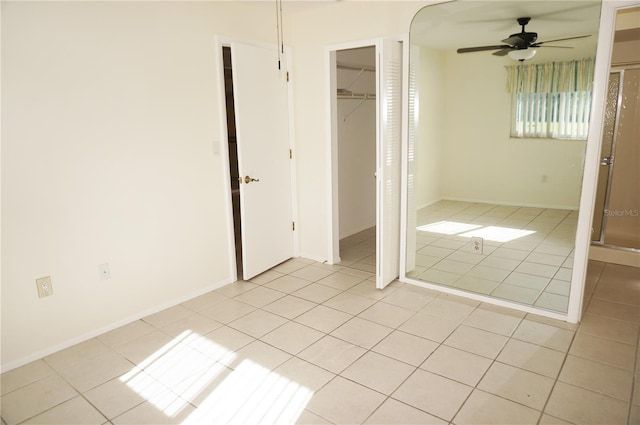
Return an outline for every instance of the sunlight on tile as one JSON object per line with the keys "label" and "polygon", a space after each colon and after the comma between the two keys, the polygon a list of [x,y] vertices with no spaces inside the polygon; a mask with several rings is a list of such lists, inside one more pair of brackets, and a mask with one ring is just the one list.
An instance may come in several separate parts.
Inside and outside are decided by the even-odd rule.
{"label": "sunlight on tile", "polygon": [[451,235],[456,235],[464,237],[480,237],[486,240],[505,243],[536,233],[532,230],[519,229],[507,227],[493,226],[486,226],[450,221],[442,221],[438,222],[419,226],[416,229],[423,232],[430,232]]}
{"label": "sunlight on tile", "polygon": [[218,375],[225,368],[209,358],[199,353],[185,344],[196,342],[201,346],[209,345],[209,350],[227,355],[231,354],[230,351],[189,330],[182,333],[142,362],[135,368],[121,377],[120,381],[125,383],[132,389],[169,417],[173,417],[183,409],[188,403],[170,391],[166,391],[165,382],[169,386],[175,385],[193,376],[197,373],[201,373],[195,382],[191,382],[190,393],[196,393],[200,391]]}
{"label": "sunlight on tile", "polygon": [[460,235],[466,237],[481,237],[484,239],[497,242],[507,242],[536,233],[536,231],[495,226],[489,226],[484,228],[471,231]]}
{"label": "sunlight on tile", "polygon": [[[187,417],[184,424],[214,423],[294,423],[298,418],[313,395],[312,391],[264,367],[249,359],[245,359],[213,389],[207,387],[230,370],[201,352],[213,353],[230,361],[236,361],[237,354],[188,329],[120,378],[129,387],[145,399],[169,418],[174,418],[189,405],[188,400],[198,397],[203,399],[196,410]],[[186,386],[186,391],[179,396],[167,389],[179,386]],[[193,347],[199,347],[197,352]],[[209,394],[202,393],[211,390]]]}
{"label": "sunlight on tile", "polygon": [[419,226],[418,225],[417,230],[425,232],[430,232],[451,235],[469,231],[481,227],[480,225],[475,225],[464,223],[455,222],[447,221],[440,221],[440,222]]}
{"label": "sunlight on tile", "polygon": [[306,388],[246,358],[228,377],[209,394],[192,415],[185,420],[184,424],[218,423],[222,424],[233,423],[295,423],[312,397],[313,392]]}

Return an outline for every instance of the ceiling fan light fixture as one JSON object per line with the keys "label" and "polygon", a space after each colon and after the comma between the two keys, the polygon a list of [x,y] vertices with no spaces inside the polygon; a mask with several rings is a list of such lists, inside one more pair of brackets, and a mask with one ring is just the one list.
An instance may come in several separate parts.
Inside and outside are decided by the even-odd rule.
{"label": "ceiling fan light fixture", "polygon": [[508,56],[513,60],[522,61],[530,59],[534,57],[536,53],[536,49],[532,48],[529,48],[525,49],[519,49],[511,50],[508,52]]}

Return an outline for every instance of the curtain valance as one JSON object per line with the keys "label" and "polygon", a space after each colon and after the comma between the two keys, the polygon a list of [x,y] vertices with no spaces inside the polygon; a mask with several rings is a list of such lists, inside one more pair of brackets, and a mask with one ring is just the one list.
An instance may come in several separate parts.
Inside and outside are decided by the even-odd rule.
{"label": "curtain valance", "polygon": [[552,62],[536,64],[520,64],[506,67],[507,71],[507,86],[506,88],[509,93],[552,93],[592,91],[594,68],[594,62],[593,58],[583,58],[585,59],[575,60],[564,62]]}

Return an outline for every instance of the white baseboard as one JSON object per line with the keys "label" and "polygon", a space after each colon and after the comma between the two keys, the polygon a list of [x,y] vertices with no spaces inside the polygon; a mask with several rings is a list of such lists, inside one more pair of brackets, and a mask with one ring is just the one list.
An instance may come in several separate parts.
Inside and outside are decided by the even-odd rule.
{"label": "white baseboard", "polygon": [[419,210],[425,208],[443,200],[445,198],[438,198],[438,199],[422,204],[416,207],[416,210]]}
{"label": "white baseboard", "polygon": [[327,261],[326,258],[313,255],[305,253],[299,253],[298,256],[299,257],[311,260],[322,263],[323,262]]}
{"label": "white baseboard", "polygon": [[553,209],[570,210],[578,210],[578,206],[574,205],[564,205],[542,204],[537,203],[515,202],[510,202],[500,201],[481,199],[465,198],[451,197],[444,197],[440,200],[454,201],[476,203],[491,204],[509,206],[515,206],[537,208]]}
{"label": "white baseboard", "polygon": [[348,237],[356,234],[376,226],[375,222],[373,224],[361,226],[354,230],[351,230],[343,234],[342,233],[339,235],[339,239],[341,240]]}
{"label": "white baseboard", "polygon": [[128,317],[109,324],[93,330],[55,345],[42,350],[37,351],[17,360],[4,364],[0,365],[0,372],[3,373],[47,356],[98,336],[141,319],[152,314],[159,312],[229,284],[235,281],[230,277],[221,281],[167,303],[142,311]]}

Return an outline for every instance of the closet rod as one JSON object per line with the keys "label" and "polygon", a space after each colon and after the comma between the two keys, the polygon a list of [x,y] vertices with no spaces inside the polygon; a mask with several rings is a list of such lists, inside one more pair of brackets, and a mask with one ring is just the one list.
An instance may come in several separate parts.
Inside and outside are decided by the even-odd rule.
{"label": "closet rod", "polygon": [[343,69],[356,70],[360,71],[361,70],[373,72],[377,71],[376,70],[375,66],[363,65],[354,64],[348,63],[338,62],[336,66],[337,66],[338,69]]}

